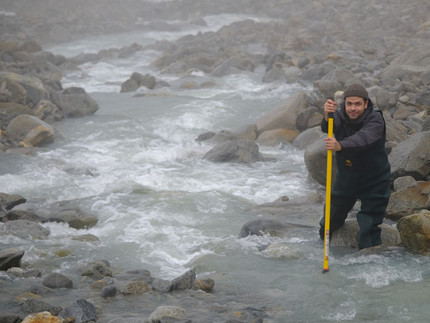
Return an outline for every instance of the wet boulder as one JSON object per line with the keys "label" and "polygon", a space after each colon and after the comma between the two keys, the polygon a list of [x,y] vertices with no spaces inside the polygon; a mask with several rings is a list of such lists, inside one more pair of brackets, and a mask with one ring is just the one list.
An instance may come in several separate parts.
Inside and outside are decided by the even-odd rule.
{"label": "wet boulder", "polygon": [[262,155],[259,151],[259,147],[254,141],[242,140],[229,140],[217,145],[207,152],[203,157],[203,158],[213,162],[227,162],[250,163],[261,161],[264,159]]}
{"label": "wet boulder", "polygon": [[204,291],[209,293],[213,290],[215,283],[216,282],[212,279],[210,278],[206,278],[204,279],[200,279],[196,280],[193,288],[197,286],[200,289]]}
{"label": "wet boulder", "polygon": [[241,229],[239,236],[241,237],[245,237],[249,235],[255,235],[260,236],[266,234],[273,236],[284,236],[287,230],[287,229],[292,226],[278,219],[258,219],[256,220],[252,220],[244,224]]}
{"label": "wet boulder", "polygon": [[8,248],[0,250],[0,270],[5,271],[13,267],[21,267],[21,260],[24,254],[24,252],[25,251],[14,248]]}
{"label": "wet boulder", "polygon": [[61,312],[63,308],[59,306],[52,305],[41,300],[35,299],[27,299],[21,304],[20,309],[24,312],[29,314],[32,313],[37,313],[46,311],[52,314],[53,315],[57,315]]}
{"label": "wet boulder", "polygon": [[293,244],[283,243],[273,243],[263,250],[262,249],[262,253],[265,257],[273,259],[286,260],[296,260],[305,258],[306,254],[303,248],[298,247]]}
{"label": "wet boulder", "polygon": [[159,306],[152,312],[149,318],[149,322],[170,322],[181,321],[185,320],[186,316],[186,312],[183,308],[176,306]]}
{"label": "wet boulder", "polygon": [[145,293],[149,293],[152,290],[148,283],[147,283],[143,281],[132,281],[127,283],[126,283],[124,287],[122,289],[122,294],[125,295],[141,295]]}
{"label": "wet boulder", "polygon": [[430,254],[430,211],[426,210],[422,210],[421,212],[409,215],[402,218],[398,221],[397,226],[400,233],[402,244],[409,250],[416,253],[423,254]]}
{"label": "wet boulder", "polygon": [[[330,247],[336,247],[353,248],[358,249],[358,244],[356,238],[359,230],[359,226],[355,218],[351,218],[346,220],[344,225],[339,229],[334,232],[330,241]],[[382,229],[381,234],[382,246],[386,247],[391,246],[395,246],[399,245],[401,241],[399,232],[396,228],[388,224],[384,223],[378,226]]]}
{"label": "wet boulder", "polygon": [[64,115],[63,114],[60,110],[52,101],[46,100],[42,100],[37,103],[37,104],[32,111],[36,117],[37,116],[40,119],[48,123],[50,123],[64,119]]}
{"label": "wet boulder", "polygon": [[59,313],[59,317],[66,319],[71,317],[74,318],[74,322],[96,322],[98,317],[97,310],[93,303],[85,299],[77,299],[71,306],[64,308],[64,310]]}
{"label": "wet boulder", "polygon": [[13,119],[8,125],[5,132],[8,137],[13,141],[21,143],[21,145],[26,146],[34,147],[39,146],[43,146],[53,142],[56,137],[60,137],[59,133],[54,127],[34,116],[23,114]]}
{"label": "wet boulder", "polygon": [[62,323],[65,321],[61,318],[53,315],[50,312],[46,311],[42,311],[44,312],[33,313],[25,317],[22,323],[42,323],[46,322],[53,323]]}
{"label": "wet boulder", "polygon": [[63,114],[67,117],[81,117],[91,115],[95,113],[99,108],[99,106],[97,102],[89,96],[83,88],[76,87],[72,87],[63,90],[63,92],[58,94],[58,96],[54,98],[54,104],[59,107]]}
{"label": "wet boulder", "polygon": [[189,270],[182,275],[172,280],[172,290],[178,290],[191,289],[193,286],[196,280],[196,274],[194,270]]}
{"label": "wet boulder", "polygon": [[52,211],[51,214],[47,215],[47,219],[52,222],[63,222],[67,223],[71,227],[77,229],[86,229],[90,228],[94,226],[98,223],[98,218],[94,215],[86,212],[82,210],[78,207],[66,207],[56,210]]}
{"label": "wet boulder", "polygon": [[166,280],[158,278],[156,278],[152,283],[152,289],[159,292],[163,292],[166,293],[171,291],[172,289],[172,283],[170,280]]}
{"label": "wet boulder", "polygon": [[121,84],[121,87],[120,92],[123,93],[128,92],[132,92],[136,91],[140,87],[138,83],[135,79],[129,78]]}
{"label": "wet boulder", "polygon": [[103,298],[114,297],[117,295],[118,291],[118,289],[113,285],[110,285],[103,287],[101,291],[101,295]]}
{"label": "wet boulder", "polygon": [[112,271],[110,268],[110,264],[108,261],[104,260],[99,260],[101,261],[96,261],[89,264],[81,269],[81,275],[83,276],[87,276],[96,279],[101,279],[107,276],[112,278]]}
{"label": "wet boulder", "polygon": [[[30,115],[35,115],[35,112],[27,106],[25,105],[13,102],[0,102],[0,110],[1,112],[0,125],[2,129],[6,129],[6,128],[11,121],[18,116],[23,114]],[[2,137],[5,137],[5,133],[4,136]]]}
{"label": "wet boulder", "polygon": [[64,275],[63,275],[59,273],[51,273],[45,277],[42,283],[45,287],[56,289],[57,288],[66,288],[70,289],[73,288],[73,281]]}
{"label": "wet boulder", "polygon": [[50,230],[37,223],[32,221],[22,220],[16,220],[14,221],[9,221],[3,224],[0,228],[0,235],[3,234],[13,235],[19,237],[23,239],[45,239],[50,235]]}
{"label": "wet boulder", "polygon": [[256,141],[259,145],[268,146],[277,146],[281,144],[283,144],[292,143],[297,136],[298,136],[299,132],[295,130],[285,129],[275,129],[271,130],[268,130],[261,133],[258,137]]}
{"label": "wet boulder", "polygon": [[2,222],[12,221],[19,220],[24,220],[43,223],[44,222],[46,222],[46,219],[37,215],[37,214],[31,211],[23,210],[12,210],[8,212],[7,212],[3,218],[2,217]]}
{"label": "wet boulder", "polygon": [[200,135],[198,141],[210,140],[210,141],[218,144],[233,140],[246,141],[254,141],[257,137],[257,128],[255,124],[250,124],[242,127],[236,131],[222,130],[217,133],[208,133]]}
{"label": "wet boulder", "polygon": [[135,91],[141,87],[145,87],[149,89],[154,89],[154,88],[156,84],[156,80],[154,76],[147,74],[144,75],[140,73],[136,72],[135,72],[130,76],[131,77],[121,84],[121,88],[120,93],[127,92],[131,92]]}
{"label": "wet boulder", "polygon": [[4,211],[8,211],[12,209],[16,206],[20,204],[25,203],[27,200],[23,197],[19,195],[0,193],[0,208],[6,210]]}
{"label": "wet boulder", "polygon": [[35,76],[17,74],[17,73],[8,72],[6,73],[0,73],[0,82],[2,90],[2,94],[5,95],[8,102],[14,102],[24,104],[31,108],[35,106],[40,100],[45,99],[49,99],[49,95],[41,80]]}

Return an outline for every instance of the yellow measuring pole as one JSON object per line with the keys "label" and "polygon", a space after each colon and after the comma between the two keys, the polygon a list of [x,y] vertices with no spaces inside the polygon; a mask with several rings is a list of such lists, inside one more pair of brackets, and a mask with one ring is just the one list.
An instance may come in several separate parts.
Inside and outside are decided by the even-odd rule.
{"label": "yellow measuring pole", "polygon": [[[332,164],[332,157],[333,153],[332,150],[327,150],[327,161],[326,184],[326,201],[325,210],[324,245],[324,256],[323,271],[324,273],[329,271],[329,249],[330,227],[330,218],[331,200],[331,196]],[[330,112],[328,120],[328,137],[333,137],[333,114]]]}

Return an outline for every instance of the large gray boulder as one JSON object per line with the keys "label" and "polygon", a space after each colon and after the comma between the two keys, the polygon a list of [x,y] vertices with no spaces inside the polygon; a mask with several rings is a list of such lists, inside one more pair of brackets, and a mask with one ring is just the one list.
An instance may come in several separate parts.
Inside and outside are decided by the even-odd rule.
{"label": "large gray boulder", "polygon": [[297,136],[298,136],[299,132],[295,130],[285,129],[275,129],[273,130],[268,130],[261,133],[258,137],[256,141],[259,145],[264,146],[278,146],[282,144],[292,143]]}
{"label": "large gray boulder", "polygon": [[17,73],[8,72],[6,73],[0,73],[0,81],[2,88],[2,93],[8,93],[7,100],[9,102],[14,102],[24,104],[31,108],[35,106],[39,101],[45,99],[49,99],[49,95],[41,80],[35,76],[17,74]]}
{"label": "large gray boulder", "polygon": [[417,180],[425,180],[430,174],[430,131],[426,131],[424,132],[418,133],[403,141],[393,148],[389,156],[389,160],[391,164],[391,168],[392,174],[391,179],[394,180],[399,177],[410,175]]}
{"label": "large gray boulder", "polygon": [[156,84],[156,80],[154,76],[147,74],[144,75],[140,73],[136,72],[135,72],[130,76],[131,77],[121,84],[121,88],[120,93],[127,92],[131,92],[135,91],[141,87],[143,86],[149,89],[153,89],[154,88]]}
{"label": "large gray boulder", "polygon": [[384,119],[386,124],[386,137],[387,141],[392,141],[390,142],[398,143],[407,139],[409,135],[408,133],[408,129],[403,125],[397,122],[391,116],[388,112],[383,112]]}
{"label": "large gray boulder", "polygon": [[259,151],[259,147],[254,141],[240,140],[229,140],[217,145],[207,152],[203,157],[203,158],[213,162],[230,162],[247,163],[251,163],[264,160],[263,156]]}
{"label": "large gray boulder", "polygon": [[[257,128],[255,124],[249,124],[244,126],[243,126],[235,131],[223,130],[220,131],[209,138],[211,142],[217,143],[217,144],[232,140],[235,141],[254,141],[257,137]],[[205,139],[201,140],[202,141]]]}
{"label": "large gray boulder", "polygon": [[64,308],[64,310],[59,313],[59,317],[65,318],[73,317],[75,323],[96,322],[98,317],[97,310],[93,303],[85,299],[77,299],[71,306]]}
{"label": "large gray boulder", "polygon": [[42,281],[43,286],[50,288],[66,288],[70,289],[73,288],[73,281],[64,275],[59,273],[51,273],[44,278],[43,283]]}
{"label": "large gray boulder", "polygon": [[296,147],[300,149],[304,149],[318,141],[323,142],[323,138],[324,138],[328,135],[321,131],[321,127],[317,126],[316,127],[310,128],[302,132],[294,139],[293,144]]}
{"label": "large gray boulder", "polygon": [[78,229],[86,229],[90,228],[94,226],[98,223],[98,218],[94,215],[89,213],[82,210],[78,207],[68,207],[61,209],[52,211],[47,217],[48,221],[55,222],[64,222],[68,224],[71,228]]}
{"label": "large gray boulder", "polygon": [[16,142],[21,142],[25,146],[43,146],[53,142],[56,137],[61,137],[60,133],[52,126],[45,122],[34,116],[29,115],[25,114],[21,114],[12,120],[8,125],[5,132],[8,137],[12,140]]}
{"label": "large gray boulder", "polygon": [[296,122],[297,116],[309,106],[307,95],[305,92],[298,92],[290,97],[286,100],[280,105],[276,108],[270,111],[257,120],[256,125],[257,125],[258,133],[261,133],[265,131],[277,129],[287,129],[296,130]]}
{"label": "large gray boulder", "polygon": [[[398,101],[398,97],[399,97],[398,93],[392,91],[388,91],[379,87],[374,87],[368,90],[371,97],[374,97],[374,103],[379,110],[385,111],[396,107]],[[386,118],[385,114],[384,117]]]}
{"label": "large gray boulder", "polygon": [[104,260],[99,260],[91,263],[81,268],[81,275],[84,276],[90,277],[94,279],[102,279],[105,277],[112,277],[112,271],[110,268],[110,264],[108,261]]}
{"label": "large gray boulder", "polygon": [[176,306],[163,306],[165,305],[157,307],[149,316],[148,322],[152,323],[159,322],[178,322],[185,321],[186,317],[186,312],[183,308]]}
{"label": "large gray boulder", "polygon": [[[324,186],[326,185],[327,175],[327,151],[324,140],[317,140],[306,148],[304,155],[304,161],[310,176],[318,183]],[[332,163],[332,169],[333,181],[336,167],[336,163],[335,154],[333,154]]]}
{"label": "large gray boulder", "polygon": [[401,239],[404,246],[409,250],[416,253],[425,254],[430,254],[430,211],[424,209],[423,211],[404,217],[398,221],[397,226],[400,233]]}
{"label": "large gray boulder", "polygon": [[320,108],[314,106],[310,106],[312,107],[307,108],[298,114],[297,118],[296,119],[296,128],[300,131],[304,131],[310,128],[317,127],[315,126],[320,126],[323,116]]}
{"label": "large gray boulder", "polygon": [[[419,211],[425,209],[430,209],[430,182],[424,181],[416,181],[416,182],[398,190],[397,190],[391,194],[389,203],[387,207],[387,218],[394,220],[398,220],[403,217]],[[403,179],[407,177],[402,177]]]}
{"label": "large gray boulder", "polygon": [[192,269],[193,270],[189,270],[182,275],[172,280],[172,290],[180,290],[191,289],[193,286],[195,282],[196,278],[196,274],[194,270]]}
{"label": "large gray boulder", "polygon": [[244,224],[240,232],[240,237],[245,237],[249,235],[256,235],[260,236],[266,234],[273,236],[284,236],[287,230],[287,229],[291,227],[288,223],[284,223],[284,222],[278,219],[258,219],[256,220],[252,220]]}
{"label": "large gray boulder", "polygon": [[99,108],[99,106],[97,102],[89,96],[83,88],[76,87],[72,87],[66,89],[55,98],[52,98],[56,101],[54,103],[57,105],[66,117],[81,117],[94,114]]}
{"label": "large gray boulder", "polygon": [[26,202],[27,200],[23,197],[19,195],[12,194],[0,193],[0,209],[7,211],[13,209],[15,206]]}

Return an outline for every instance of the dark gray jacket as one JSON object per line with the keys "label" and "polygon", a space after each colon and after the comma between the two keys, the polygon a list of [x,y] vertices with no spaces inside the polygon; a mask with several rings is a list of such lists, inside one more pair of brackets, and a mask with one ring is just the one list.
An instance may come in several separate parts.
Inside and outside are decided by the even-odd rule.
{"label": "dark gray jacket", "polygon": [[[368,106],[363,115],[355,122],[351,122],[346,113],[344,103],[340,107],[334,114],[333,126],[334,136],[342,147],[341,151],[336,152],[337,177],[335,187],[340,190],[350,192],[346,195],[353,195],[359,198],[371,194],[372,188],[383,182],[385,186],[391,176],[390,166],[385,148],[385,138],[386,128],[384,119],[382,113],[374,109],[373,103],[369,100]],[[328,123],[323,118],[321,126],[322,131],[328,132]]]}

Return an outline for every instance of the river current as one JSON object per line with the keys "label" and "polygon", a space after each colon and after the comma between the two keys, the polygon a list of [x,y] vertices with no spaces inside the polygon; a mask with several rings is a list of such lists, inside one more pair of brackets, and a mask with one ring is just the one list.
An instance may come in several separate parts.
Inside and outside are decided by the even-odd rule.
{"label": "river current", "polygon": [[[10,237],[0,242],[2,246],[10,245],[27,250],[23,261],[47,263],[54,267],[58,264],[64,272],[98,259],[107,259],[113,266],[123,270],[146,268],[156,277],[173,278],[194,267],[200,277],[209,275],[215,279],[215,293],[238,299],[246,297],[248,303],[268,309],[279,322],[426,322],[430,316],[430,311],[426,303],[430,296],[430,260],[395,247],[378,254],[332,251],[330,259],[330,272],[322,275],[323,249],[317,233],[318,210],[304,216],[303,223],[313,227],[297,230],[287,237],[253,236],[239,238],[240,228],[248,221],[271,216],[247,211],[257,205],[274,201],[281,196],[288,196],[291,200],[303,198],[323,189],[309,182],[303,159],[304,151],[289,145],[274,147],[260,147],[260,152],[274,160],[250,165],[208,162],[201,157],[213,146],[195,141],[197,136],[207,131],[234,130],[253,122],[294,93],[305,89],[301,84],[261,83],[263,70],[217,78],[215,87],[195,90],[172,88],[163,88],[135,93],[120,93],[120,86],[133,72],[150,73],[169,82],[178,77],[171,75],[159,75],[149,65],[159,53],[152,51],[140,51],[131,57],[81,65],[81,70],[68,73],[62,81],[63,87],[81,86],[98,102],[100,109],[92,116],[61,121],[54,125],[65,137],[51,145],[37,150],[35,156],[0,155],[0,192],[25,196],[30,202],[42,204],[63,201],[77,201],[82,208],[98,217],[98,225],[84,232],[97,236],[101,242],[84,244],[71,239],[84,233],[59,223],[44,224],[52,231],[48,241],[31,241]],[[85,52],[96,52],[102,49],[123,47],[136,43],[145,45],[160,39],[170,40],[200,31],[186,27],[176,32],[129,33],[80,40],[45,49],[69,57]],[[252,17],[221,15],[204,18],[209,26],[200,30],[217,30],[224,24]],[[60,248],[73,249],[73,254],[58,261],[52,256]],[[264,248],[269,245],[282,246],[283,256],[278,258]],[[299,212],[306,213],[305,207]]]}

